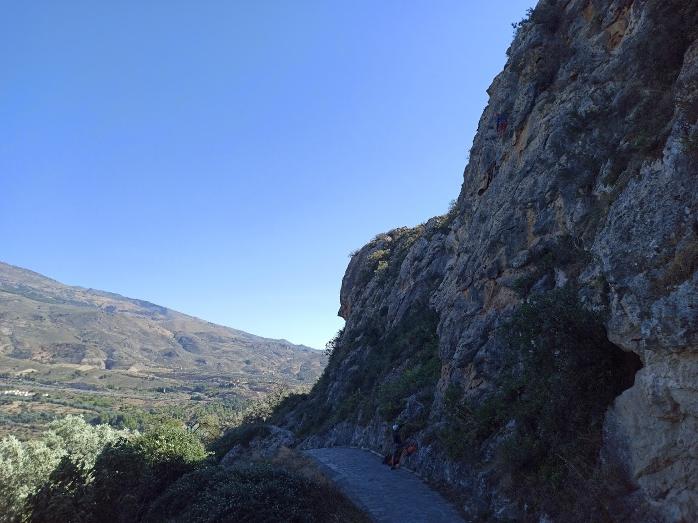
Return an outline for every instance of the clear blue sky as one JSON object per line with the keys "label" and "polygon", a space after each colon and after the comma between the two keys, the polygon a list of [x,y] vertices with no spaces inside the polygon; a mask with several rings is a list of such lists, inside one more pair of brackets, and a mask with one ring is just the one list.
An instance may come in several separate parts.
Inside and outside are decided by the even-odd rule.
{"label": "clear blue sky", "polygon": [[501,70],[512,35],[511,22],[521,19],[533,0],[341,1],[58,1],[4,2],[0,28],[0,260],[31,269],[70,284],[102,289],[147,300],[224,325],[320,348],[343,323],[337,316],[340,282],[351,252],[382,231],[404,225],[415,225],[444,212],[459,191],[464,166],[491,79]]}

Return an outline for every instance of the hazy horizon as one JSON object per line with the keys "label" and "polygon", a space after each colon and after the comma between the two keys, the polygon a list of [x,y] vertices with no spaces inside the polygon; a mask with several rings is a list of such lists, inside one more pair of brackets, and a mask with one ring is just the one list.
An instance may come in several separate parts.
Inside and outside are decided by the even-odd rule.
{"label": "hazy horizon", "polygon": [[0,106],[4,119],[0,165],[5,202],[0,209],[0,233],[4,239],[1,260],[68,284],[107,291],[148,301],[215,323],[267,337],[320,348],[344,322],[338,317],[339,290],[350,252],[380,233],[396,227],[415,225],[443,212],[458,194],[469,148],[487,98],[485,90],[504,64],[513,23],[535,2],[498,0],[481,6],[456,2],[323,4],[319,2],[250,4],[214,2],[194,6],[184,3],[54,4],[10,5],[2,22],[0,41],[7,50],[1,74],[5,90]]}

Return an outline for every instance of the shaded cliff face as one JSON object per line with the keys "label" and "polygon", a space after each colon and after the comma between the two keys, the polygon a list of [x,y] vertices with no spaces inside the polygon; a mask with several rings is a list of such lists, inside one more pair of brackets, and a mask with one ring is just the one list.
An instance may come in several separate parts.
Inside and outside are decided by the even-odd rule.
{"label": "shaded cliff face", "polygon": [[[526,319],[562,332],[552,343],[572,354],[569,365],[594,365],[574,360],[575,350],[595,350],[610,372],[589,376],[579,397],[567,398],[572,412],[608,374],[607,390],[614,393],[589,407],[587,421],[598,428],[598,447],[584,447],[602,460],[591,464],[603,474],[615,473],[624,487],[608,493],[604,516],[613,520],[686,521],[698,519],[698,190],[698,4],[688,0],[572,0],[540,3],[520,28],[508,52],[508,63],[489,88],[490,99],[480,122],[455,208],[415,229],[399,229],[380,235],[353,255],[342,284],[340,315],[347,320],[325,373],[309,397],[285,413],[286,422],[306,438],[304,445],[358,444],[385,449],[387,423],[399,418],[409,435],[422,444],[412,463],[423,475],[453,487],[467,500],[463,506],[472,519],[536,517],[547,510],[544,503],[532,514],[516,497],[516,475],[497,470],[507,438],[524,431],[521,410],[512,409],[511,419],[484,411],[498,399],[507,410],[503,389],[518,391],[508,403],[525,405],[526,352],[506,332],[522,337]],[[549,386],[548,376],[577,376],[553,365],[540,383]],[[566,309],[590,328],[581,332],[563,316]],[[549,333],[530,332],[533,347]],[[490,427],[472,424],[485,415]],[[468,452],[453,452],[465,440]],[[466,409],[459,419],[453,411]]]}

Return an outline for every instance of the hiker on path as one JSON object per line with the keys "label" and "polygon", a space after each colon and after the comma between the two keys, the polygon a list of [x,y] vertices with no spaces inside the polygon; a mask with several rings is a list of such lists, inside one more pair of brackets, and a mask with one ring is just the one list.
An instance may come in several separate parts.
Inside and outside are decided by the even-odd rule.
{"label": "hiker on path", "polygon": [[401,455],[403,451],[403,442],[402,438],[400,434],[400,428],[399,424],[395,423],[392,427],[392,435],[393,439],[394,449],[391,465],[391,469],[395,469],[399,467]]}

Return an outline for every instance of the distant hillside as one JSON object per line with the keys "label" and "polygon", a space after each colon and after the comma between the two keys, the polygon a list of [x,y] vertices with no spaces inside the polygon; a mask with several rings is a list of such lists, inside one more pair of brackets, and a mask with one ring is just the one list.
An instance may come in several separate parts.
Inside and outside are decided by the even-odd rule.
{"label": "distant hillside", "polygon": [[147,302],[97,290],[68,286],[31,271],[0,262],[0,366],[5,367],[13,360],[20,362],[77,367],[82,370],[99,369],[141,373],[166,374],[170,372],[217,375],[225,375],[233,379],[300,384],[313,382],[320,373],[323,363],[321,352],[283,340],[268,339],[230,328],[217,325]]}

